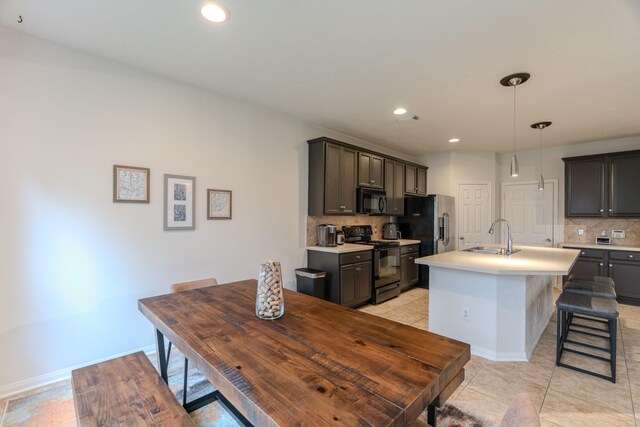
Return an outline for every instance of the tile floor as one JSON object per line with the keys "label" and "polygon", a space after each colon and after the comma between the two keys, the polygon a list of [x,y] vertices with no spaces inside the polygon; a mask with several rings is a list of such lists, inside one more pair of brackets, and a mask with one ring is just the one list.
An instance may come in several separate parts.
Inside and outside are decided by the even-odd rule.
{"label": "tile floor", "polygon": [[[542,426],[608,426],[640,426],[640,307],[620,305],[617,368],[618,372],[616,385],[607,381],[555,366],[555,338],[556,330],[555,315],[537,346],[530,362],[493,362],[473,355],[466,367],[466,379],[448,402],[460,408],[477,414],[498,423],[501,419],[514,396],[524,391],[530,395],[539,412]],[[376,306],[370,305],[360,309],[365,312],[419,328],[428,330],[428,289],[413,289],[397,298]],[[575,361],[578,356],[564,354],[563,361],[588,367],[604,374],[609,374],[607,363],[591,359]]]}
{"label": "tile floor", "polygon": [[[551,322],[540,341],[530,362],[492,362],[473,355],[466,367],[466,379],[450,399],[450,403],[498,423],[511,400],[518,392],[527,391],[538,408],[543,426],[640,426],[640,307],[620,305],[620,323],[618,343],[618,375],[616,384],[562,368],[555,368],[555,320]],[[75,426],[75,415],[71,395],[70,382],[67,380],[4,399],[0,399],[0,426]],[[381,305],[362,307],[362,311],[428,330],[428,290],[414,289]],[[227,426],[236,425],[224,410],[211,406],[195,412],[192,416],[199,426]],[[177,354],[172,360],[171,388],[178,395],[180,387],[182,359]],[[589,367],[606,373],[607,363],[588,360]]]}

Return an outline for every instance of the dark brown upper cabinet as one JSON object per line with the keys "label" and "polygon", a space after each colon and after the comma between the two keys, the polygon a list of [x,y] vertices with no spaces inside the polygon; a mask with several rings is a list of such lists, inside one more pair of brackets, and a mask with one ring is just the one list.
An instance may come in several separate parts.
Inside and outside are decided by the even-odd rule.
{"label": "dark brown upper cabinet", "polygon": [[309,206],[308,211],[309,215],[340,214],[344,215],[355,214],[356,210],[356,189],[357,151],[351,148],[320,139],[309,142]]}
{"label": "dark brown upper cabinet", "polygon": [[609,198],[608,215],[614,217],[640,217],[640,151],[633,154],[621,155],[611,155],[608,160],[609,174]]}
{"label": "dark brown upper cabinet", "polygon": [[420,196],[427,196],[427,169],[412,165],[407,164],[405,167],[404,192],[409,195]]}
{"label": "dark brown upper cabinet", "polygon": [[385,177],[385,187],[387,198],[387,214],[395,216],[400,216],[404,215],[404,164],[392,160],[386,159],[384,163]]}
{"label": "dark brown upper cabinet", "polygon": [[358,186],[363,187],[380,189],[384,189],[384,160],[382,157],[366,152],[360,152],[358,155]]}
{"label": "dark brown upper cabinet", "polygon": [[564,158],[565,166],[565,217],[640,217],[640,151],[625,152],[568,158]]}

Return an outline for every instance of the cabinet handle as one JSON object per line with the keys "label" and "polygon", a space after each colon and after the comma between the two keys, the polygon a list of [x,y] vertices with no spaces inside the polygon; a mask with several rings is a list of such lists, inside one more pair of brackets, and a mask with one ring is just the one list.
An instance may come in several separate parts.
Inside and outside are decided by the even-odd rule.
{"label": "cabinet handle", "polygon": [[407,258],[410,260],[411,260],[415,259],[412,257]]}
{"label": "cabinet handle", "polygon": [[612,213],[613,213],[613,209],[609,209],[609,212]]}
{"label": "cabinet handle", "polygon": [[628,255],[628,258],[634,258],[634,256],[632,255]]}
{"label": "cabinet handle", "polygon": [[604,212],[604,209],[600,209],[600,212]]}
{"label": "cabinet handle", "polygon": [[399,209],[395,208],[394,207],[394,211],[397,211]]}
{"label": "cabinet handle", "polygon": [[613,265],[611,264],[609,264],[609,268],[613,268]]}
{"label": "cabinet handle", "polygon": [[[582,250],[581,255],[585,255],[587,253],[583,251]],[[601,265],[602,265],[602,264],[601,263]]]}
{"label": "cabinet handle", "polygon": [[340,209],[344,210],[346,207],[347,206],[340,206]]}
{"label": "cabinet handle", "polygon": [[363,269],[359,268],[354,269],[357,271],[361,271]]}
{"label": "cabinet handle", "polygon": [[360,256],[356,256],[356,259],[360,259],[361,257]]}
{"label": "cabinet handle", "polygon": [[370,183],[373,184],[375,183],[375,180],[370,180]]}
{"label": "cabinet handle", "polygon": [[605,265],[602,263],[599,264],[601,267]]}

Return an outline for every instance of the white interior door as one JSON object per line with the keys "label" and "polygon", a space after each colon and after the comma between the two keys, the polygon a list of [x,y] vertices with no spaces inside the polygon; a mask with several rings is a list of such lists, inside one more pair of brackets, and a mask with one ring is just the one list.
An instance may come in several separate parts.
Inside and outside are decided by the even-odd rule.
{"label": "white interior door", "polygon": [[491,224],[491,200],[490,185],[488,184],[458,184],[458,225],[459,235],[458,248],[462,249],[489,243],[493,240],[488,231]]}
{"label": "white interior door", "polygon": [[[537,183],[510,183],[502,185],[502,217],[511,223],[514,244],[538,246],[552,246],[554,242],[554,220],[557,207],[557,199],[556,195],[557,181],[545,181],[545,190],[538,190]],[[503,232],[502,241],[506,242],[506,227],[502,227]]]}

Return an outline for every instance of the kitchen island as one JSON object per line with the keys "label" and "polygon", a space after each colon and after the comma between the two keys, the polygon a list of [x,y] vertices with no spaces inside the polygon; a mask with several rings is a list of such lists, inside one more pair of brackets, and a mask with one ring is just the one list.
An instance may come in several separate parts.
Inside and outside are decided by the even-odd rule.
{"label": "kitchen island", "polygon": [[472,354],[497,361],[528,361],[553,312],[553,276],[568,274],[579,254],[579,250],[522,246],[514,248],[519,251],[511,255],[502,255],[487,253],[475,253],[462,250],[418,258],[416,263],[430,266],[429,289],[429,331],[471,344]]}

